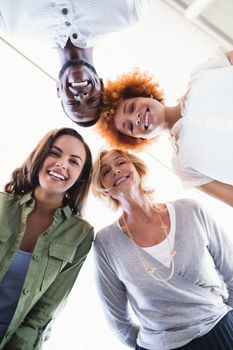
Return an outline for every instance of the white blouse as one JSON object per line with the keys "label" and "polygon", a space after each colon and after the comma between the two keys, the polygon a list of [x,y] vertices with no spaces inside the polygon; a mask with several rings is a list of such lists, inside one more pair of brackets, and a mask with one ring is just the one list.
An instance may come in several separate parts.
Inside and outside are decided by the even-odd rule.
{"label": "white blouse", "polygon": [[[170,249],[174,248],[175,237],[175,233],[176,221],[175,212],[173,204],[169,203],[166,203],[167,208],[170,219],[170,229],[167,235],[168,239],[166,239],[166,238],[161,242],[160,243],[150,247],[141,247],[142,249],[152,256],[157,260],[164,265],[168,267],[170,267],[171,261],[171,257],[169,254]],[[168,240],[169,239],[170,245],[170,247],[168,241]]]}
{"label": "white blouse", "polygon": [[174,153],[172,159],[174,170],[181,179],[185,188],[201,185],[216,180],[225,183],[233,185],[233,97],[233,67],[223,52],[219,52],[217,55],[195,69],[191,75],[190,82],[186,93],[180,100],[182,118],[172,127],[172,141],[174,148]]}

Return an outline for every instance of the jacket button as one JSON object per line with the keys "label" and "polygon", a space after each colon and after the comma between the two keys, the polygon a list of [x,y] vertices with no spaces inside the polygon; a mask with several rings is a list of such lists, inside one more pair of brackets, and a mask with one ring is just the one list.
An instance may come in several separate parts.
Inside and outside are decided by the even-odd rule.
{"label": "jacket button", "polygon": [[39,256],[37,255],[33,255],[33,260],[38,261],[39,260]]}
{"label": "jacket button", "polygon": [[29,293],[29,289],[25,288],[23,291],[24,296],[25,295],[28,295]]}
{"label": "jacket button", "polygon": [[6,339],[7,338],[11,337],[13,333],[11,332],[7,332],[5,335]]}
{"label": "jacket button", "polygon": [[75,39],[79,38],[78,37],[78,34],[77,33],[73,33],[72,37]]}
{"label": "jacket button", "polygon": [[61,11],[63,15],[67,15],[68,13],[68,9],[67,8],[63,8]]}

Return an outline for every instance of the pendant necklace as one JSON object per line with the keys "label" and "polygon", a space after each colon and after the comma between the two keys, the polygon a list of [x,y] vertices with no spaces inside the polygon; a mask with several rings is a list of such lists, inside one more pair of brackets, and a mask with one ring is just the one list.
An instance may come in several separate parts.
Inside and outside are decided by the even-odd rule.
{"label": "pendant necklace", "polygon": [[[161,277],[160,273],[159,274],[158,268],[149,265],[144,258],[138,246],[135,242],[130,232],[125,219],[124,214],[122,214],[123,221],[128,235],[133,246],[136,252],[136,254],[144,267],[147,273],[153,278],[158,281],[162,282],[166,282],[171,279],[174,273],[174,257],[176,253],[177,252],[173,249],[172,249],[170,241],[168,235],[168,231],[167,233],[168,228],[165,224],[159,212],[159,209],[153,203],[153,208],[156,213],[157,213],[160,223],[161,223],[160,227],[164,232],[166,240],[167,238],[169,249],[168,254],[169,254],[171,262],[171,270],[169,275],[165,278]],[[160,276],[160,277],[156,277],[156,273]]]}

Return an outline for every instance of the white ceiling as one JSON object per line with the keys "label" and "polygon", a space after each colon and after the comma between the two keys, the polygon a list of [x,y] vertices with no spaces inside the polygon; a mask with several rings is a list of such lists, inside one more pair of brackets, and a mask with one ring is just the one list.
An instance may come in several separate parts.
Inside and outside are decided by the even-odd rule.
{"label": "white ceiling", "polygon": [[[180,13],[163,0],[151,0],[148,9],[142,22],[126,31],[112,35],[106,38],[95,48],[94,59],[98,73],[105,80],[116,76],[137,66],[153,73],[167,93],[167,103],[171,105],[176,103],[176,99],[184,92],[191,70],[198,64],[216,52],[223,43],[190,22]],[[39,140],[48,130],[65,126],[76,127],[63,113],[56,95],[55,82],[34,67],[10,48],[0,41],[0,52],[1,62],[0,71],[1,83],[0,88],[1,110],[0,149],[1,172],[0,185],[3,187],[13,169],[20,164]],[[93,277],[92,255],[90,254],[83,268],[75,286],[67,306],[55,324],[51,339],[44,348],[48,350],[62,350],[75,347],[84,350],[96,350],[106,348],[113,350],[126,349],[110,334],[99,305]],[[183,197],[191,197],[200,199],[222,221],[225,226],[230,228],[230,222],[231,208],[196,191],[184,191],[179,181],[173,173],[169,170],[171,151],[167,138],[164,137],[148,151],[156,157],[158,162],[147,153],[140,154],[149,163],[150,173],[150,183],[156,187],[157,200],[168,201]],[[9,38],[12,43],[56,78],[59,70],[59,63],[57,53],[42,43]],[[116,216],[100,203],[90,196],[86,215],[88,220],[98,229],[114,220]],[[92,130],[79,128],[80,133],[85,137],[95,155],[97,150],[105,144]]]}

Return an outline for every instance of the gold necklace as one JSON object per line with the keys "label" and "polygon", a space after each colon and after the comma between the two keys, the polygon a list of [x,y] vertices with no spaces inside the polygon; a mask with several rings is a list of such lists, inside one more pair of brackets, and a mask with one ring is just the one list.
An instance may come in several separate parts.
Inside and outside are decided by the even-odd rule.
{"label": "gold necklace", "polygon": [[154,210],[157,214],[159,218],[161,224],[160,228],[164,231],[166,239],[167,239],[169,247],[169,251],[168,253],[170,257],[171,261],[171,271],[168,277],[166,278],[160,278],[155,276],[154,274],[155,272],[159,273],[158,271],[159,269],[153,266],[150,266],[143,257],[138,246],[135,242],[130,232],[125,219],[124,214],[122,214],[123,221],[128,235],[133,246],[139,259],[144,267],[147,273],[153,278],[158,281],[162,282],[166,282],[171,279],[174,273],[174,257],[176,253],[176,251],[175,250],[171,248],[171,244],[169,239],[167,230],[168,228],[165,224],[159,212],[159,209],[157,209],[156,205],[153,204],[153,208]]}

